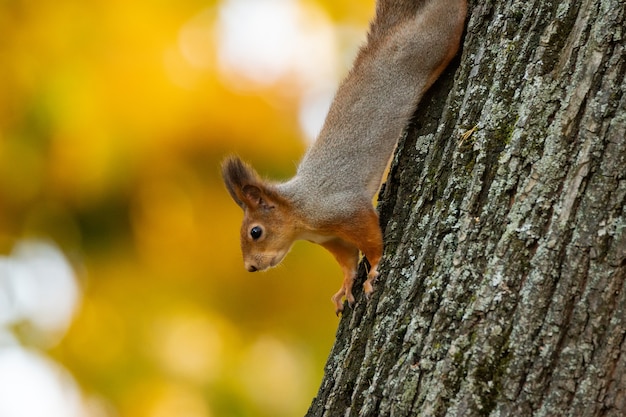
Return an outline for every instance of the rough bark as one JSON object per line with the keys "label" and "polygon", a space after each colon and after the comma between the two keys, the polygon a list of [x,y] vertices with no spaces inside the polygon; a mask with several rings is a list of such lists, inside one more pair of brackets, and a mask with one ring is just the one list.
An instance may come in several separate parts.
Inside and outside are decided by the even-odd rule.
{"label": "rough bark", "polygon": [[[626,4],[622,0],[510,1],[472,2],[462,53],[424,99],[397,150],[380,206],[386,249],[373,299],[366,301],[356,286],[357,304],[342,317],[318,395],[306,416],[622,416],[626,414],[626,127]],[[461,134],[476,126],[474,133],[462,140]]]}

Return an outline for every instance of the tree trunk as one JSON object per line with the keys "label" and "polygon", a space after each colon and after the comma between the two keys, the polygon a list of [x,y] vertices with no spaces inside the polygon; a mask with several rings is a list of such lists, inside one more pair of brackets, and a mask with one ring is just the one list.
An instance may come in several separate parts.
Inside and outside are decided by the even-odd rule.
{"label": "tree trunk", "polygon": [[385,239],[385,255],[373,297],[366,301],[356,282],[357,305],[343,314],[318,395],[306,416],[619,416],[626,415],[626,145],[626,57],[626,4],[623,0],[499,1],[471,3],[462,53],[423,100],[398,148],[379,207]]}

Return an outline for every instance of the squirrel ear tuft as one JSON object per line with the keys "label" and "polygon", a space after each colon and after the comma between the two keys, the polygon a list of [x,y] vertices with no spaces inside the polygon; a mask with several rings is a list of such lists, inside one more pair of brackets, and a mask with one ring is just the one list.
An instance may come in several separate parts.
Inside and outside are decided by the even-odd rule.
{"label": "squirrel ear tuft", "polygon": [[235,156],[230,156],[223,161],[222,166],[222,175],[226,188],[233,199],[241,208],[272,208],[273,204],[269,195],[270,193],[266,188],[263,181],[252,167],[244,162],[239,158]]}
{"label": "squirrel ear tuft", "polygon": [[243,191],[243,187],[257,182],[258,176],[254,170],[248,165],[235,156],[229,156],[223,161],[221,166],[224,183],[228,191],[232,198],[240,207],[245,208],[245,196]]}

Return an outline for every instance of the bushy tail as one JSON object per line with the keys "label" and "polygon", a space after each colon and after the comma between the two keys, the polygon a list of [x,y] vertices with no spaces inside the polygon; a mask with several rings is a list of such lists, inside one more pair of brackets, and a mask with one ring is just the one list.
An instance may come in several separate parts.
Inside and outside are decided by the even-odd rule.
{"label": "bushy tail", "polygon": [[378,0],[376,6],[376,14],[374,19],[371,24],[370,31],[368,35],[368,43],[374,43],[391,31],[393,27],[413,18],[420,12],[420,10],[430,3],[436,3],[436,5],[429,5],[441,10],[453,10],[461,5],[464,9],[466,6],[466,0]]}

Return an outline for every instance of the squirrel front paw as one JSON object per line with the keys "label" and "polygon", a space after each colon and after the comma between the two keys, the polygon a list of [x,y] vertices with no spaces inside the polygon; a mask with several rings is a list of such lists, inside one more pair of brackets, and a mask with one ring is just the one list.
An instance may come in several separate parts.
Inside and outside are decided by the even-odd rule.
{"label": "squirrel front paw", "polygon": [[372,268],[368,274],[368,278],[367,279],[363,284],[363,289],[366,296],[369,299],[374,290],[373,287],[374,282],[375,282],[379,275],[378,271],[374,268]]}
{"label": "squirrel front paw", "polygon": [[344,307],[343,300],[344,296],[350,307],[354,306],[355,300],[351,288],[346,288],[348,287],[344,283],[337,293],[332,296],[331,300],[335,306],[335,313],[338,317],[338,315],[343,312]]}

